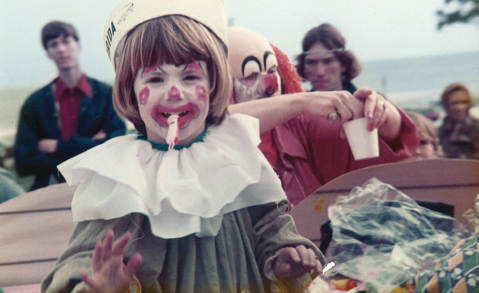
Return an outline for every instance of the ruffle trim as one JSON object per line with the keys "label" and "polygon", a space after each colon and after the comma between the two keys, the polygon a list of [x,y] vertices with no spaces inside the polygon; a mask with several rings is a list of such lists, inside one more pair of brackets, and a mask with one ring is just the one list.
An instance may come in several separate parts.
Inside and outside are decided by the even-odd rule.
{"label": "ruffle trim", "polygon": [[203,141],[179,150],[161,151],[154,149],[148,141],[138,140],[136,135],[128,135],[112,139],[59,165],[58,168],[70,185],[79,184],[72,202],[73,221],[119,218],[131,213],[142,213],[149,217],[153,232],[156,236],[164,238],[176,238],[195,233],[199,236],[216,236],[221,226],[223,214],[246,207],[287,199],[279,180],[267,161],[257,147],[259,143],[259,124],[257,119],[241,114],[234,114],[226,119],[221,125],[210,127]]}

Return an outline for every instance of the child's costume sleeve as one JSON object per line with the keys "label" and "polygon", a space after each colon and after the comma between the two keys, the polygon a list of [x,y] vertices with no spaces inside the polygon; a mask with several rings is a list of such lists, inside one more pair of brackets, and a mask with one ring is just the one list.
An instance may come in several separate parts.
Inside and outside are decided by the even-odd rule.
{"label": "child's costume sleeve", "polygon": [[264,282],[267,287],[269,285],[271,292],[302,292],[306,290],[315,276],[314,274],[306,274],[294,280],[278,280],[274,274],[273,269],[274,260],[280,253],[284,249],[288,247],[296,247],[300,245],[313,249],[324,267],[325,261],[324,257],[316,245],[307,239],[299,235],[293,220],[291,216],[283,213],[287,205],[287,201],[283,201],[278,204],[269,204],[257,206],[249,208],[253,224],[255,254],[259,268],[263,268],[265,278]]}
{"label": "child's costume sleeve", "polygon": [[[72,292],[78,286],[82,286],[82,281],[80,277],[81,270],[85,270],[89,273],[92,273],[92,257],[95,247],[97,241],[105,238],[107,231],[111,228],[115,233],[115,239],[121,236],[128,231],[132,234],[132,242],[134,243],[135,239],[144,238],[145,236],[140,228],[144,222],[144,215],[135,214],[112,220],[100,220],[79,222],[73,233],[68,247],[60,257],[55,267],[44,279],[41,286],[41,292]],[[137,251],[136,245],[128,245],[125,254],[126,260]],[[162,255],[160,251],[158,255]]]}

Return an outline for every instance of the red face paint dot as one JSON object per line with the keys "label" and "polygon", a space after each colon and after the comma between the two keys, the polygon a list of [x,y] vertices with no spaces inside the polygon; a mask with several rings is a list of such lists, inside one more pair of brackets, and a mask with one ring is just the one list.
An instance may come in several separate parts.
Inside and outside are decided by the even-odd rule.
{"label": "red face paint dot", "polygon": [[203,72],[203,70],[199,64],[200,63],[194,62],[191,63],[187,65],[189,66],[186,66],[190,69],[195,69],[201,72]]}
{"label": "red face paint dot", "polygon": [[195,89],[196,89],[196,94],[198,98],[202,100],[206,100],[208,97],[206,93],[206,89],[202,86],[198,85]]}
{"label": "red face paint dot", "polygon": [[139,94],[139,101],[141,105],[145,105],[148,101],[150,93],[150,91],[148,87],[146,87],[142,89]]}

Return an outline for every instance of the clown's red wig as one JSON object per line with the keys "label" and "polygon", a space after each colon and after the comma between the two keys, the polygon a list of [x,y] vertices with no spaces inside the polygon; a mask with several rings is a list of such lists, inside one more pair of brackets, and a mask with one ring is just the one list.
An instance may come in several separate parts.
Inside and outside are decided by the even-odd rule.
{"label": "clown's red wig", "polygon": [[301,92],[305,91],[303,86],[302,79],[298,74],[295,67],[291,62],[287,55],[272,44],[270,43],[273,49],[277,59],[278,63],[278,69],[282,80],[281,89],[283,94],[288,94]]}

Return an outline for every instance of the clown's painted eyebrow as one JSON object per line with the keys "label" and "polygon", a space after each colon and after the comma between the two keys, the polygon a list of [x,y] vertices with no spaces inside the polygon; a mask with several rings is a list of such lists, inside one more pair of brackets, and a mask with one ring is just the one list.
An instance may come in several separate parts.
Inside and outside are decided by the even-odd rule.
{"label": "clown's painted eyebrow", "polygon": [[259,60],[254,56],[249,56],[245,58],[242,64],[242,74],[244,77],[244,71],[245,67],[248,62],[253,61],[257,63],[259,68],[260,68],[260,71],[262,71],[261,68],[262,68]]}
{"label": "clown's painted eyebrow", "polygon": [[187,68],[189,69],[193,69],[204,73],[205,72],[203,68],[202,68],[200,63],[198,62],[192,62],[188,64],[187,64],[184,70],[183,71],[187,69]]}
{"label": "clown's painted eyebrow", "polygon": [[268,59],[269,55],[274,55],[274,53],[270,51],[266,51],[264,54],[264,66],[266,71],[266,67],[267,63],[266,63],[267,61],[267,57]]}
{"label": "clown's painted eyebrow", "polygon": [[155,71],[160,68],[157,66],[152,66],[144,68],[142,73],[141,76],[142,78],[144,74],[148,74],[150,72]]}

